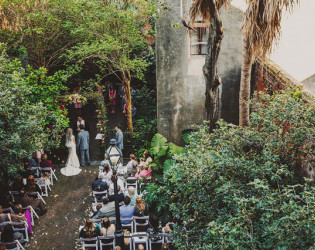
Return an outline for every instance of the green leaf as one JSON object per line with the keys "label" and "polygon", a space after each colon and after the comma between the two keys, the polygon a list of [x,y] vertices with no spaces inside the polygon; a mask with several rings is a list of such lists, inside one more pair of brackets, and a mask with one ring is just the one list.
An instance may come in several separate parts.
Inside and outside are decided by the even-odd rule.
{"label": "green leaf", "polygon": [[166,150],[168,149],[167,139],[162,135],[158,133],[153,137],[151,144],[151,146],[150,153],[157,158],[166,154]]}
{"label": "green leaf", "polygon": [[167,145],[169,146],[168,155],[170,157],[171,157],[175,154],[180,154],[184,152],[185,148],[183,147],[178,146],[175,144],[171,142]]}

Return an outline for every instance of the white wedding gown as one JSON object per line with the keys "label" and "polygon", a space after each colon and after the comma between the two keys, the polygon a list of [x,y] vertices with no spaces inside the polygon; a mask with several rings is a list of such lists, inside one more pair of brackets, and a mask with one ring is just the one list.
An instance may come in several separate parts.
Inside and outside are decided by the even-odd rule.
{"label": "white wedding gown", "polygon": [[69,152],[67,161],[65,167],[61,169],[61,173],[66,176],[71,176],[79,174],[82,170],[80,168],[80,163],[76,153],[76,146],[74,142],[74,136],[72,136],[71,141],[68,143],[66,143],[66,147],[67,147]]}

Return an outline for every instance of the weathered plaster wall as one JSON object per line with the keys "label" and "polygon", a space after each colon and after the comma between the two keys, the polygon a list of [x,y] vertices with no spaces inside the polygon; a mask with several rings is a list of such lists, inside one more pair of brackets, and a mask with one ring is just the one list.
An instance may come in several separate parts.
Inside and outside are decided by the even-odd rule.
{"label": "weathered plaster wall", "polygon": [[[187,18],[190,0],[184,0],[182,8],[180,0],[166,0],[165,3],[170,8],[162,13],[157,23],[156,49],[157,59],[157,97],[158,131],[172,141],[178,144],[182,144],[181,131],[191,128],[193,124],[201,124],[205,117],[205,83],[201,68],[204,64],[204,56],[190,56],[189,51],[190,42],[189,37],[189,32],[185,29],[181,23],[181,10]],[[242,49],[242,37],[240,33],[241,22],[243,14],[240,10],[233,7],[230,11],[222,12],[222,17],[224,28],[224,36],[218,64],[218,71],[222,79],[222,85],[220,88],[220,113],[222,118],[229,122],[238,123],[238,97],[240,77]],[[171,25],[179,23],[179,28],[172,28]]]}
{"label": "weathered plaster wall", "polygon": [[302,83],[304,87],[304,89],[314,96],[315,96],[315,74],[302,81]]}

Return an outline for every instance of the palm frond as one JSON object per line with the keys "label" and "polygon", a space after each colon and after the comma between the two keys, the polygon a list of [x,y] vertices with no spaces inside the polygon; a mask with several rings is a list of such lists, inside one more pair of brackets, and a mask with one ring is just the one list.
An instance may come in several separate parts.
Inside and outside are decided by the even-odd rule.
{"label": "palm frond", "polygon": [[244,17],[243,26],[242,28],[244,32],[245,38],[247,38],[249,42],[249,49],[256,55],[260,55],[264,57],[272,51],[273,45],[277,45],[280,39],[281,33],[281,23],[282,13],[284,9],[291,11],[295,5],[299,3],[299,0],[274,0],[270,1],[262,0],[248,0],[248,7],[245,13]]}
{"label": "palm frond", "polygon": [[218,12],[222,6],[226,8],[231,5],[230,4],[230,0],[193,0],[190,9],[190,23],[194,23],[196,19],[200,18],[201,17],[204,23],[209,23],[211,14],[214,11],[213,8],[216,8]]}

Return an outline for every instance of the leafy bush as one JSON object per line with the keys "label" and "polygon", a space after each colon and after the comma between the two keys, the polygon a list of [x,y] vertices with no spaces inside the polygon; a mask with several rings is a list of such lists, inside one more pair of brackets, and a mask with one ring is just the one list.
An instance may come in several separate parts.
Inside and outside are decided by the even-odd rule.
{"label": "leafy bush", "polygon": [[[33,152],[43,147],[47,149],[60,145],[61,133],[67,124],[67,119],[53,100],[50,99],[56,89],[52,87],[50,95],[48,83],[43,85],[41,89],[46,88],[46,92],[41,91],[37,92],[34,90],[44,81],[45,75],[42,75],[41,81],[34,77],[34,73],[30,67],[27,75],[21,65],[20,61],[9,59],[4,52],[4,46],[0,44],[0,133],[0,178],[2,179],[7,176],[13,176],[21,169],[21,160],[24,156],[28,156]],[[53,126],[48,126],[51,122]]]}
{"label": "leafy bush", "polygon": [[315,108],[306,104],[301,97],[288,92],[281,92],[273,95],[260,94],[260,100],[256,102],[251,117],[251,126],[246,128],[231,126],[221,120],[218,124],[219,128],[210,134],[206,125],[197,127],[198,131],[194,132],[190,135],[190,143],[183,153],[174,157],[177,163],[170,168],[164,175],[165,185],[159,189],[155,186],[157,198],[152,200],[154,205],[160,207],[163,212],[167,211],[180,216],[185,222],[175,230],[175,241],[178,248],[185,249],[204,249],[221,248],[219,249],[248,248],[255,249],[259,248],[308,249],[314,248],[315,236],[315,190],[314,185],[307,180],[303,183],[296,177],[292,167],[298,160],[311,161],[305,155],[314,155],[314,148],[304,143],[315,137]]}

